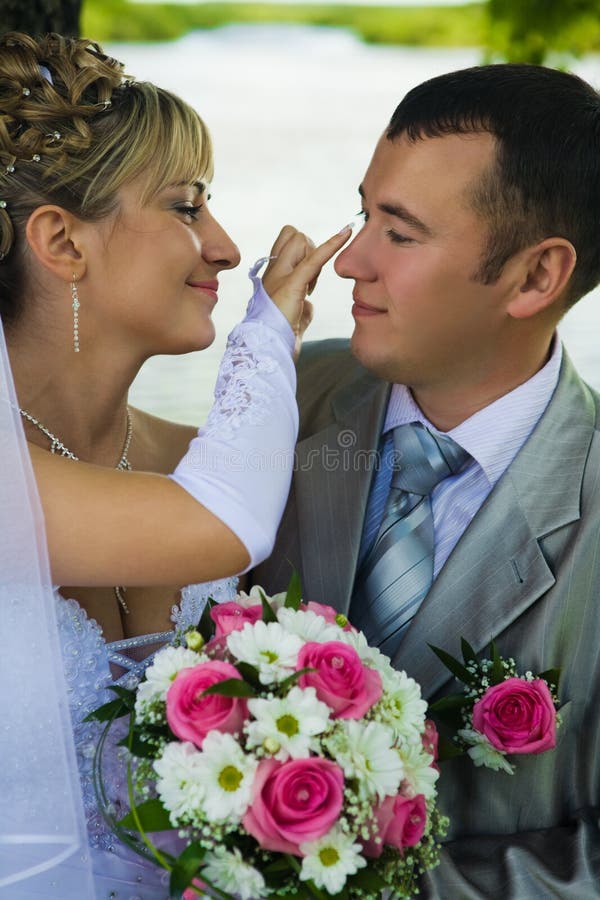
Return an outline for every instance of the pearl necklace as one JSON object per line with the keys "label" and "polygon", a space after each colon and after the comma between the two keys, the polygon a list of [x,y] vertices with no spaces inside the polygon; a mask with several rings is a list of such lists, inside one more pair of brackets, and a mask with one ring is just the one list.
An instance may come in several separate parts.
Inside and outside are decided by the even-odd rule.
{"label": "pearl necklace", "polygon": [[[61,456],[78,462],[80,458],[67,448],[61,440],[48,429],[45,425],[21,407],[19,411],[22,417],[28,421],[49,439],[51,443],[50,451],[53,455],[58,451]],[[132,467],[127,457],[133,434],[133,424],[129,407],[126,407],[127,421],[126,435],[120,458],[115,469],[131,471]],[[116,598],[124,613],[128,615],[130,611],[123,594],[126,589],[122,586],[114,586],[113,590]]]}

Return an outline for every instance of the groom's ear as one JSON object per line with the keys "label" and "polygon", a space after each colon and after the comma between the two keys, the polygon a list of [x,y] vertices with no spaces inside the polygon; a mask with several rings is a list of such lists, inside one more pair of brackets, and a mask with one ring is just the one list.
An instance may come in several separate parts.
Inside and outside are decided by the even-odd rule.
{"label": "groom's ear", "polygon": [[79,278],[84,274],[86,259],[85,223],[63,208],[55,205],[45,205],[36,208],[30,216],[26,226],[26,237],[30,249],[39,263],[48,271],[64,280],[70,280],[76,271]]}
{"label": "groom's ear", "polygon": [[577,258],[576,252],[571,242],[561,236],[546,239],[534,246],[525,249],[519,254],[518,265],[519,288],[508,307],[508,314],[516,319],[526,319],[541,314],[550,313],[559,317],[564,313],[563,302],[568,283],[576,264]]}

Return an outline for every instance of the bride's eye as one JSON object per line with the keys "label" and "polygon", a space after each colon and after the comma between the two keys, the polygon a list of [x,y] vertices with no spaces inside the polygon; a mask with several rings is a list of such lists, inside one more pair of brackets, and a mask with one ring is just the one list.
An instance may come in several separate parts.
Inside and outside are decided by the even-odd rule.
{"label": "bride's eye", "polygon": [[198,214],[202,208],[203,205],[181,204],[183,205],[177,205],[173,208],[178,212],[196,222]]}

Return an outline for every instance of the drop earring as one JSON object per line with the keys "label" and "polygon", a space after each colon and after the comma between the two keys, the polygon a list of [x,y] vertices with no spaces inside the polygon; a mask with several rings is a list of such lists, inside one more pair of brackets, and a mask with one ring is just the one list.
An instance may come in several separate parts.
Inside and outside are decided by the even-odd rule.
{"label": "drop earring", "polygon": [[73,278],[71,284],[71,292],[73,315],[73,344],[74,352],[78,353],[80,351],[79,342],[79,314],[80,302],[78,293],[75,273],[73,273]]}

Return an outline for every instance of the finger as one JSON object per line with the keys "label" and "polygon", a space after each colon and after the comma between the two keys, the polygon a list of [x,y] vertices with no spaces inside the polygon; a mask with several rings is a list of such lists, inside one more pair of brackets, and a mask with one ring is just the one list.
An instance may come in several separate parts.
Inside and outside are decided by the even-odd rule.
{"label": "finger", "polygon": [[334,235],[322,244],[317,247],[297,263],[290,280],[297,284],[311,285],[318,277],[323,267],[347,241],[352,232],[352,226],[346,226],[342,231]]}
{"label": "finger", "polygon": [[272,247],[270,254],[270,256],[278,256],[282,249],[293,236],[298,233],[296,227],[289,225],[285,225],[281,230]]}
{"label": "finger", "polygon": [[271,261],[269,265],[269,269],[273,276],[286,276],[301,262],[310,254],[313,252],[314,244],[307,236],[300,232],[296,231],[279,250],[277,258]]}

